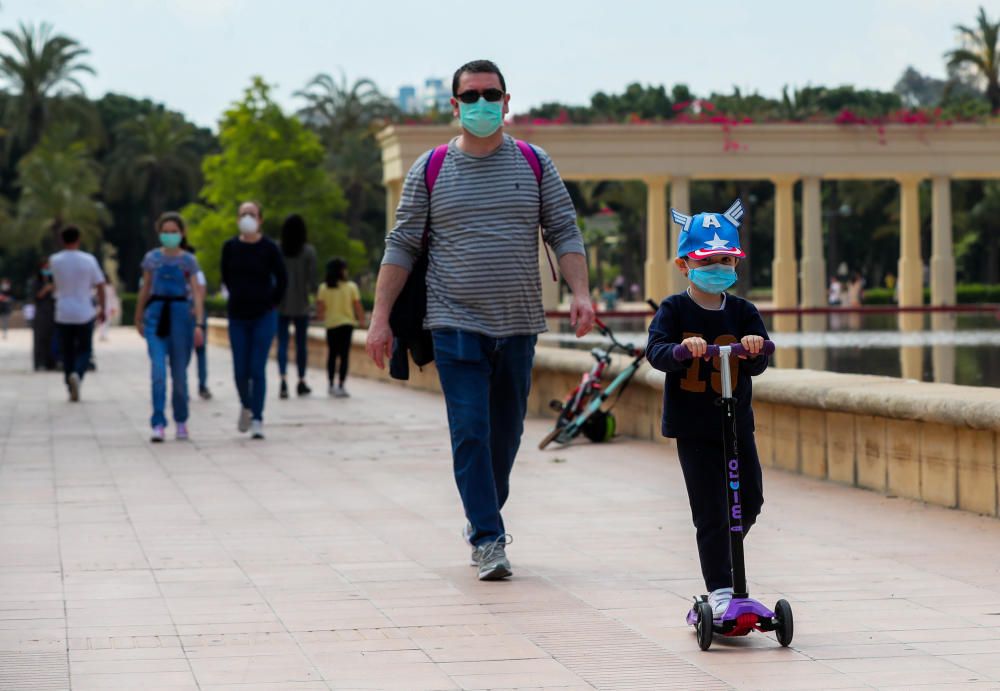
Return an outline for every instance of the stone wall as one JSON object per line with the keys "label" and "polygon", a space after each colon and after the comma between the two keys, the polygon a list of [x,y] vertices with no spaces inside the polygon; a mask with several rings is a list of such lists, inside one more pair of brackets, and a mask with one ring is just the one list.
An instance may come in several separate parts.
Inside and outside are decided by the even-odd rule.
{"label": "stone wall", "polygon": [[[769,369],[753,383],[758,452],[764,465],[812,477],[997,517],[1000,492],[1000,391],[994,388],[921,383],[887,377],[798,370]],[[542,347],[537,348],[529,410],[534,415],[554,417],[547,404],[552,399],[560,399],[578,383],[581,373],[591,366],[591,356],[585,351]],[[644,364],[614,409],[620,434],[672,444],[659,435],[663,375]],[[424,390],[441,391],[433,364],[420,370],[412,366],[410,382],[393,381],[370,361],[364,350],[364,332],[355,332],[351,360],[351,376],[381,379]],[[310,332],[310,362],[313,367],[325,368],[326,348],[322,330],[315,327]],[[211,320],[211,340],[222,345],[227,342],[224,320]],[[616,373],[628,361],[618,358],[611,369]]]}

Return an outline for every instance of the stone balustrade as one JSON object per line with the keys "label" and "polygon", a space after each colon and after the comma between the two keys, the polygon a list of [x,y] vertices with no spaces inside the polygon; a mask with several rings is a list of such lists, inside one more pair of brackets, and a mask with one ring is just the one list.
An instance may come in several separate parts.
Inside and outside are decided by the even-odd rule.
{"label": "stone balustrade", "polygon": [[[994,388],[922,383],[888,377],[773,368],[754,380],[754,405],[759,455],[765,466],[951,508],[997,516],[1000,491],[1000,391]],[[561,398],[579,382],[580,374],[592,365],[592,357],[584,351],[539,346],[536,352],[532,393],[529,403],[530,414],[554,417],[547,402]],[[614,409],[620,434],[673,444],[659,435],[663,375],[644,364]],[[355,332],[350,364],[352,376],[390,380],[387,373],[376,368],[364,352],[364,331]],[[425,390],[441,391],[433,365],[420,370],[412,366],[410,381],[403,385]],[[315,367],[325,366],[326,348],[322,330],[314,327],[310,335],[310,363]],[[211,320],[210,333],[214,343],[226,343],[225,320]],[[627,360],[619,357],[610,370],[617,373]],[[614,447],[609,445],[609,459],[613,459]]]}

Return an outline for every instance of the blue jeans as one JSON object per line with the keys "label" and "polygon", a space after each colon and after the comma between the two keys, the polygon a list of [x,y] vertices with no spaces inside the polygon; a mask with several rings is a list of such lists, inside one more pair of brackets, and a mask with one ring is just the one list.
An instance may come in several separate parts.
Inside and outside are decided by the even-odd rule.
{"label": "blue jeans", "polygon": [[536,336],[516,336],[505,338],[494,338],[463,331],[442,330],[433,332],[435,360],[446,403],[451,438],[455,478],[467,517],[473,528],[472,543],[477,545],[492,541],[505,534],[501,510],[509,495],[509,478],[521,438],[529,391]]}
{"label": "blue jeans", "polygon": [[290,325],[294,324],[295,331],[296,361],[299,379],[305,379],[308,353],[307,343],[309,319],[308,315],[292,317],[279,315],[277,336],[278,344],[277,356],[279,371],[282,377],[286,376],[288,359],[289,333]]}
{"label": "blue jeans", "polygon": [[[153,412],[150,426],[167,426],[165,413],[168,360],[172,387],[171,403],[175,423],[185,423],[189,416],[187,378],[187,371],[193,347],[194,322],[187,302],[155,302],[150,304],[144,317],[144,333],[151,364],[152,398]],[[162,309],[170,309],[171,328],[168,336],[160,337],[156,334],[159,317]]]}
{"label": "blue jeans", "polygon": [[207,381],[208,377],[207,366],[207,343],[208,335],[207,322],[201,323],[204,340],[201,346],[195,348],[195,352],[197,361],[197,368],[199,391],[207,390]]}
{"label": "blue jeans", "polygon": [[277,325],[277,313],[273,310],[260,317],[253,319],[237,319],[229,317],[228,328],[233,360],[235,382],[242,406],[251,410],[253,420],[262,421],[266,389],[266,366],[271,346],[274,339]]}

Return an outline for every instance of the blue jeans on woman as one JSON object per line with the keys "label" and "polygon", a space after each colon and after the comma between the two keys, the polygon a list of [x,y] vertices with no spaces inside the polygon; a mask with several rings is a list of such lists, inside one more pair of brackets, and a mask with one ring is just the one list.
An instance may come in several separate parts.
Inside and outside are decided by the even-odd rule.
{"label": "blue jeans on woman", "polygon": [[[187,370],[193,349],[194,323],[189,302],[151,302],[144,316],[144,333],[151,364],[152,396],[153,412],[150,425],[154,427],[168,425],[165,414],[168,361],[172,388],[171,401],[174,423],[185,423],[189,416],[187,380]],[[170,331],[166,337],[157,336],[157,326],[161,314],[164,309],[170,309]]]}
{"label": "blue jeans on woman", "polygon": [[306,372],[308,353],[307,343],[309,319],[308,315],[290,317],[292,316],[279,315],[277,337],[278,344],[277,357],[280,376],[285,377],[287,371],[289,338],[289,327],[294,324],[295,333],[296,363],[300,380],[305,378]]}
{"label": "blue jeans on woman", "polygon": [[274,309],[255,319],[238,319],[230,317],[228,321],[228,328],[233,360],[235,382],[241,403],[244,408],[251,410],[253,420],[262,421],[266,390],[266,365],[277,327],[277,314]]}
{"label": "blue jeans on woman", "polygon": [[501,512],[509,494],[509,478],[521,439],[529,392],[536,336],[530,335],[495,338],[464,331],[438,330],[433,332],[435,361],[445,399],[450,429],[455,477],[467,518],[473,528],[471,542],[476,545],[492,542],[506,533]]}

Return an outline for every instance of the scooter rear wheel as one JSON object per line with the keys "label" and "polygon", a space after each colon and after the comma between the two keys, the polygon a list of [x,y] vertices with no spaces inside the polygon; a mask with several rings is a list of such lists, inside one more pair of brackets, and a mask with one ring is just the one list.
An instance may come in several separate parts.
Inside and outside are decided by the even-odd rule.
{"label": "scooter rear wheel", "polygon": [[776,623],[775,630],[778,642],[784,647],[790,646],[793,636],[793,616],[790,604],[786,600],[782,599],[775,604],[775,615]]}
{"label": "scooter rear wheel", "polygon": [[697,639],[700,649],[704,651],[709,649],[711,645],[713,636],[713,611],[712,606],[707,602],[703,601],[696,604],[697,617],[696,628]]}

